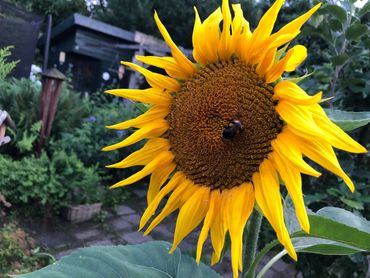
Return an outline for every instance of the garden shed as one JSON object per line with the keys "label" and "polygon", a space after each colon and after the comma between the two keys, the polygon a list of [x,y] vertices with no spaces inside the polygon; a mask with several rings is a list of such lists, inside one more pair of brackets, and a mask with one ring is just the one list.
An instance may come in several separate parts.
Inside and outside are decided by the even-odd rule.
{"label": "garden shed", "polygon": [[[168,54],[169,49],[164,42],[151,36],[138,32],[130,32],[125,30],[76,13],[52,29],[48,67],[55,67],[65,73],[69,71],[73,74],[73,80],[75,89],[82,91],[93,91],[108,87],[122,87],[129,86],[133,88],[139,86],[142,81],[139,75],[133,73],[119,64],[120,60],[126,60],[131,61],[135,54],[148,54],[164,55]],[[44,47],[45,40],[43,37],[40,41],[41,47]]]}
{"label": "garden shed", "polygon": [[17,65],[10,75],[19,78],[29,76],[38,36],[42,21],[42,17],[33,14],[25,11],[7,2],[0,0],[0,48],[7,46],[13,46],[12,53],[10,60],[13,61],[19,61]]}

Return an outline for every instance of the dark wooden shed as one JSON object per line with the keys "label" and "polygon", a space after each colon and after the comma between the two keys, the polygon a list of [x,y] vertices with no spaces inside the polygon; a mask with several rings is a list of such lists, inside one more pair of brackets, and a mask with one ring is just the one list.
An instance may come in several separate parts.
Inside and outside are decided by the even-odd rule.
{"label": "dark wooden shed", "polygon": [[29,77],[30,73],[31,65],[33,59],[38,37],[40,26],[41,28],[42,18],[38,16],[23,10],[5,1],[0,0],[0,48],[11,45],[15,47],[11,50],[12,54],[9,60],[12,61],[18,60],[19,61],[14,70],[9,75],[19,78],[24,77]]}
{"label": "dark wooden shed", "polygon": [[[169,49],[164,42],[151,36],[138,32],[130,32],[125,30],[84,16],[79,14],[74,14],[52,29],[50,47],[49,61],[48,66],[57,68],[68,75],[68,70],[72,71],[75,90],[84,91],[95,91],[107,85],[114,87],[138,87],[141,81],[138,75],[125,68],[122,76],[123,67],[118,63],[123,60],[131,61],[136,54],[145,54],[168,55]],[[40,41],[41,47],[43,47],[44,41],[44,37]]]}

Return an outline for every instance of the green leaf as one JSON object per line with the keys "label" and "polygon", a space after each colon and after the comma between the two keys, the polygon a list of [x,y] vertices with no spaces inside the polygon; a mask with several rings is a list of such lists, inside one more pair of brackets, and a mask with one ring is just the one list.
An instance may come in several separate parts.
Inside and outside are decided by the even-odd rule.
{"label": "green leaf", "polygon": [[341,54],[336,56],[335,56],[331,58],[332,61],[335,66],[343,65],[348,59],[350,57],[346,54]]}
{"label": "green leaf", "polygon": [[356,248],[340,243],[330,240],[312,237],[299,237],[293,239],[293,243],[294,247],[297,252],[306,253],[312,253],[324,255],[347,255],[357,253],[365,250]]}
{"label": "green leaf", "polygon": [[91,247],[79,249],[68,256],[64,257],[59,261],[53,264],[35,272],[17,276],[14,277],[31,278],[44,278],[53,277],[57,278],[84,277],[95,278],[107,277],[111,278],[118,277],[152,278],[187,277],[215,277],[220,278],[221,276],[207,266],[202,263],[198,266],[193,258],[181,254],[178,248],[172,255],[167,254],[172,245],[167,242],[157,241],[154,241],[136,245],[118,246]]}
{"label": "green leaf", "polygon": [[297,84],[298,83],[302,81],[313,74],[315,72],[311,72],[311,73],[303,75],[304,76],[297,77],[293,77],[283,78],[283,80],[286,80]]}
{"label": "green leaf", "polygon": [[309,215],[309,219],[311,227],[309,236],[335,241],[347,245],[351,248],[370,251],[370,222],[350,212],[340,208],[328,207],[319,211],[314,215]]}
{"label": "green leaf", "polygon": [[367,2],[361,9],[358,13],[359,16],[361,17],[368,13],[369,11],[370,13],[370,2]]}
{"label": "green leaf", "polygon": [[361,36],[365,35],[367,33],[368,29],[367,25],[358,23],[356,23],[352,25],[346,30],[345,35],[348,40],[357,40],[361,38]]}
{"label": "green leaf", "polygon": [[335,5],[328,5],[326,6],[322,9],[326,11],[329,13],[339,20],[342,24],[346,22],[347,20],[347,14],[346,9],[345,11],[342,7]]}
{"label": "green leaf", "polygon": [[345,198],[346,197],[341,196],[340,199],[340,200],[348,206],[358,210],[363,210],[364,208],[363,203],[362,203],[358,201]]}
{"label": "green leaf", "polygon": [[370,112],[350,112],[332,109],[325,109],[325,111],[331,120],[345,131],[350,131],[363,126],[367,125],[370,121]]}
{"label": "green leaf", "polygon": [[315,28],[317,29],[319,25],[320,25],[324,18],[324,16],[322,15],[315,14],[310,18],[309,23],[311,25]]}

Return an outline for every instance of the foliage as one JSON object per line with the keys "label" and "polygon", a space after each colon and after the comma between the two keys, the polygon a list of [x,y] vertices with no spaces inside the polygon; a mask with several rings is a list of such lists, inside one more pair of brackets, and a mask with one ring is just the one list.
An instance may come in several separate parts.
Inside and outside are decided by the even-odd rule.
{"label": "foliage", "polygon": [[19,61],[17,61],[7,62],[7,56],[8,58],[11,54],[11,53],[10,49],[14,47],[11,46],[6,46],[8,47],[0,48],[0,80],[3,80],[15,67]]}
{"label": "foliage", "polygon": [[135,277],[139,278],[150,277],[156,278],[167,277],[192,277],[196,278],[205,277],[222,277],[201,262],[198,266],[194,259],[182,254],[179,249],[176,249],[173,254],[167,254],[171,247],[170,243],[158,241],[143,243],[144,244],[121,246],[95,247],[83,248],[63,258],[55,264],[35,272],[19,276],[22,277],[38,277],[38,278],[55,276],[62,277],[118,277],[118,273],[124,273],[129,277]]}
{"label": "foliage", "polygon": [[50,159],[49,159],[45,152],[38,158],[31,156],[25,157],[17,161],[5,156],[0,156],[0,175],[3,177],[0,182],[0,187],[7,200],[20,209],[26,210],[31,206],[37,205],[44,208],[39,212],[51,214],[49,210],[55,213],[59,213],[61,209],[67,205],[74,204],[82,204],[100,202],[104,197],[105,191],[101,184],[101,178],[96,167],[87,167],[80,161],[74,153],[68,154],[62,150],[54,151]]}
{"label": "foliage", "polygon": [[65,201],[64,197],[67,192],[67,188],[57,180],[56,176],[57,170],[44,152],[39,158],[32,156],[25,157],[20,160],[14,160],[5,156],[0,156],[0,177],[1,175],[0,186],[2,192],[9,202],[21,210],[29,211],[30,206],[37,206],[41,208],[39,213],[46,213],[50,214],[49,210],[52,209],[57,212],[65,205]]}
{"label": "foliage", "polygon": [[[127,120],[138,115],[138,111],[132,102],[121,102],[116,99],[101,106],[96,105],[92,115],[84,119],[80,119],[81,123],[81,127],[73,129],[72,131],[65,130],[58,139],[51,141],[51,150],[61,149],[69,153],[75,153],[86,166],[96,166],[99,171],[104,172],[106,176],[105,184],[123,177],[118,175],[128,175],[132,172],[131,168],[118,174],[117,171],[110,171],[104,168],[105,166],[116,162],[122,159],[130,153],[137,149],[140,145],[139,143],[132,147],[128,147],[122,150],[114,152],[102,152],[101,149],[105,146],[121,141],[133,132],[130,130],[107,130],[104,126]],[[114,177],[110,178],[111,175],[115,175]]]}
{"label": "foliage", "polygon": [[23,0],[8,0],[12,3],[31,12],[35,13],[42,16],[49,15],[49,14],[53,16],[53,21],[54,25],[59,23],[74,13],[80,13],[85,15],[89,15],[88,14],[87,8],[84,0],[76,0],[72,1],[68,0],[35,0],[31,1]]}
{"label": "foliage", "polygon": [[[1,152],[10,154],[14,157],[20,157],[31,154],[34,146],[37,141],[37,136],[41,126],[39,119],[39,103],[41,88],[39,84],[28,79],[12,79],[10,80],[0,80],[0,108],[8,111],[15,123],[16,127],[12,132],[12,142],[1,149]],[[79,93],[72,90],[68,83],[66,83],[61,94],[58,105],[58,109],[53,123],[52,136],[57,137],[62,131],[74,129],[82,124],[81,119],[88,116],[90,108],[88,98],[82,98]]]}
{"label": "foliage", "polygon": [[44,254],[39,252],[39,248],[36,248],[34,239],[21,229],[14,223],[9,223],[0,228],[0,276],[3,277],[7,274],[19,274],[34,271],[50,263],[51,263],[50,258],[41,255]]}

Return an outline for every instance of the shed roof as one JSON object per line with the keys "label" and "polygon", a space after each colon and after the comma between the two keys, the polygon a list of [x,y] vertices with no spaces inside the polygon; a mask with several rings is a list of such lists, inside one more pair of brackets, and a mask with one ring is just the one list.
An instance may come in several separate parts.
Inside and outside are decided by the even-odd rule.
{"label": "shed roof", "polygon": [[52,29],[51,39],[58,37],[63,33],[69,30],[78,26],[111,36],[116,38],[123,39],[134,42],[135,37],[134,33],[114,26],[82,15],[77,13],[75,13]]}

